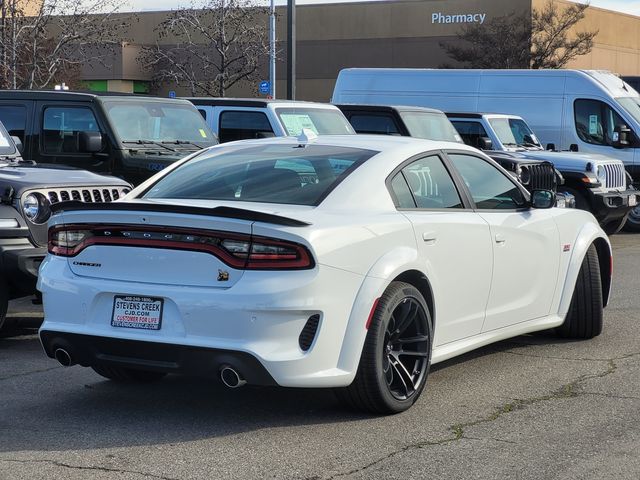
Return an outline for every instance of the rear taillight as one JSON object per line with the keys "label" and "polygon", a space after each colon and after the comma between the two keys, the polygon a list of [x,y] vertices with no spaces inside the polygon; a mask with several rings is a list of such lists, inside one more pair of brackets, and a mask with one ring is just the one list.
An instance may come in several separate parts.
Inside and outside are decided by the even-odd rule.
{"label": "rear taillight", "polygon": [[72,257],[91,245],[112,245],[197,251],[212,254],[230,266],[237,269],[309,269],[315,266],[312,256],[306,247],[297,243],[264,237],[259,237],[229,232],[192,230],[188,229],[146,226],[116,225],[69,225],[51,227],[49,231],[48,252],[54,255]]}

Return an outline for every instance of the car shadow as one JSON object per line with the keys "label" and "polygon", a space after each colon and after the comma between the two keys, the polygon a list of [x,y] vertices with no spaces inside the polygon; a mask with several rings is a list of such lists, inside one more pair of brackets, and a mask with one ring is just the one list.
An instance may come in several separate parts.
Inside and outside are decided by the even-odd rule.
{"label": "car shadow", "polygon": [[[19,384],[15,378],[11,388],[19,398],[29,398],[23,405],[9,405],[0,397],[4,418],[0,418],[0,430],[7,428],[11,435],[0,435],[0,452],[14,452],[26,450],[56,451],[166,444],[216,438],[273,428],[369,421],[377,421],[375,416],[347,409],[340,403],[331,389],[304,389],[246,386],[235,389],[227,389],[216,379],[194,378],[170,375],[161,381],[147,384],[121,384],[103,379],[90,370],[77,366],[65,369],[52,361],[36,359],[42,367],[32,375],[27,374]],[[565,342],[552,336],[540,335],[527,335],[485,347],[434,366],[433,372],[505,350],[536,343]],[[36,337],[24,343],[39,342]]]}

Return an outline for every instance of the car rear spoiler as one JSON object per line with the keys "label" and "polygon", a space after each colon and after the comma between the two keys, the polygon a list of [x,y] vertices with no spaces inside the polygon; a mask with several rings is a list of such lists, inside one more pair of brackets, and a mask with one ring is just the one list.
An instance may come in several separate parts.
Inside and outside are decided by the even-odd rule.
{"label": "car rear spoiler", "polygon": [[115,211],[145,211],[167,213],[175,213],[230,218],[268,223],[285,226],[296,227],[304,227],[312,224],[287,217],[251,210],[223,206],[211,208],[176,205],[143,203],[127,202],[89,203],[77,201],[65,201],[57,203],[51,205],[51,212],[55,213],[69,211],[88,211],[95,210],[106,211],[110,210]]}

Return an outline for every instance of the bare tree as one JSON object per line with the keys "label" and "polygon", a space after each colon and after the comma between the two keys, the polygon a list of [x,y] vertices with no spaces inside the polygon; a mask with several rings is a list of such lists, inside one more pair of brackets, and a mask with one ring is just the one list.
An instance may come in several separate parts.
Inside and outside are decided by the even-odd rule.
{"label": "bare tree", "polygon": [[200,7],[192,6],[176,10],[156,28],[158,38],[155,45],[144,49],[139,59],[143,66],[153,71],[156,82],[170,81],[188,88],[192,95],[202,94],[223,97],[227,90],[238,83],[256,81],[262,66],[267,62],[269,50],[267,24],[268,8],[259,5],[252,0],[207,0],[207,3]]}
{"label": "bare tree", "polygon": [[476,24],[464,27],[458,35],[458,41],[441,44],[450,58],[469,68],[561,68],[575,57],[589,53],[593,47],[597,31],[585,31],[569,35],[574,26],[584,18],[588,3],[573,3],[568,6],[560,6],[553,0],[549,0],[541,10],[533,9],[531,15],[514,13],[494,19],[482,25]]}
{"label": "bare tree", "polygon": [[585,17],[585,11],[589,8],[589,3],[573,3],[564,9],[559,9],[554,0],[548,0],[547,4],[540,10],[533,10],[532,15],[531,68],[537,69],[542,68],[561,68],[578,56],[587,54],[592,50],[598,31],[584,31],[575,33],[570,39],[569,31]]}
{"label": "bare tree", "polygon": [[531,17],[527,14],[514,13],[508,15],[497,17],[482,25],[477,24],[465,26],[458,35],[458,42],[441,43],[448,56],[468,68],[528,68],[530,59]]}
{"label": "bare tree", "polygon": [[68,83],[78,79],[81,64],[109,59],[113,52],[113,47],[121,42],[120,37],[125,26],[125,18],[115,14],[122,3],[118,0],[91,0],[87,1],[69,0],[1,0],[2,19],[0,23],[0,58],[2,65],[0,72],[0,83],[3,88],[18,88],[29,89],[50,87],[53,83],[64,81]]}

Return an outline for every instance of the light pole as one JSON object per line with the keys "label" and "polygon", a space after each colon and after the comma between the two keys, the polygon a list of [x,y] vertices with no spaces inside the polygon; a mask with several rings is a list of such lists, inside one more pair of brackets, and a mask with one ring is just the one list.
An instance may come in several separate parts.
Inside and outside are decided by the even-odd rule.
{"label": "light pole", "polygon": [[295,72],[296,43],[295,28],[296,23],[295,18],[295,0],[287,0],[287,99],[295,100],[295,83],[296,79]]}
{"label": "light pole", "polygon": [[276,99],[276,23],[275,0],[271,0],[270,9],[270,17],[269,21],[270,29],[270,65],[269,70],[270,92],[271,98]]}

